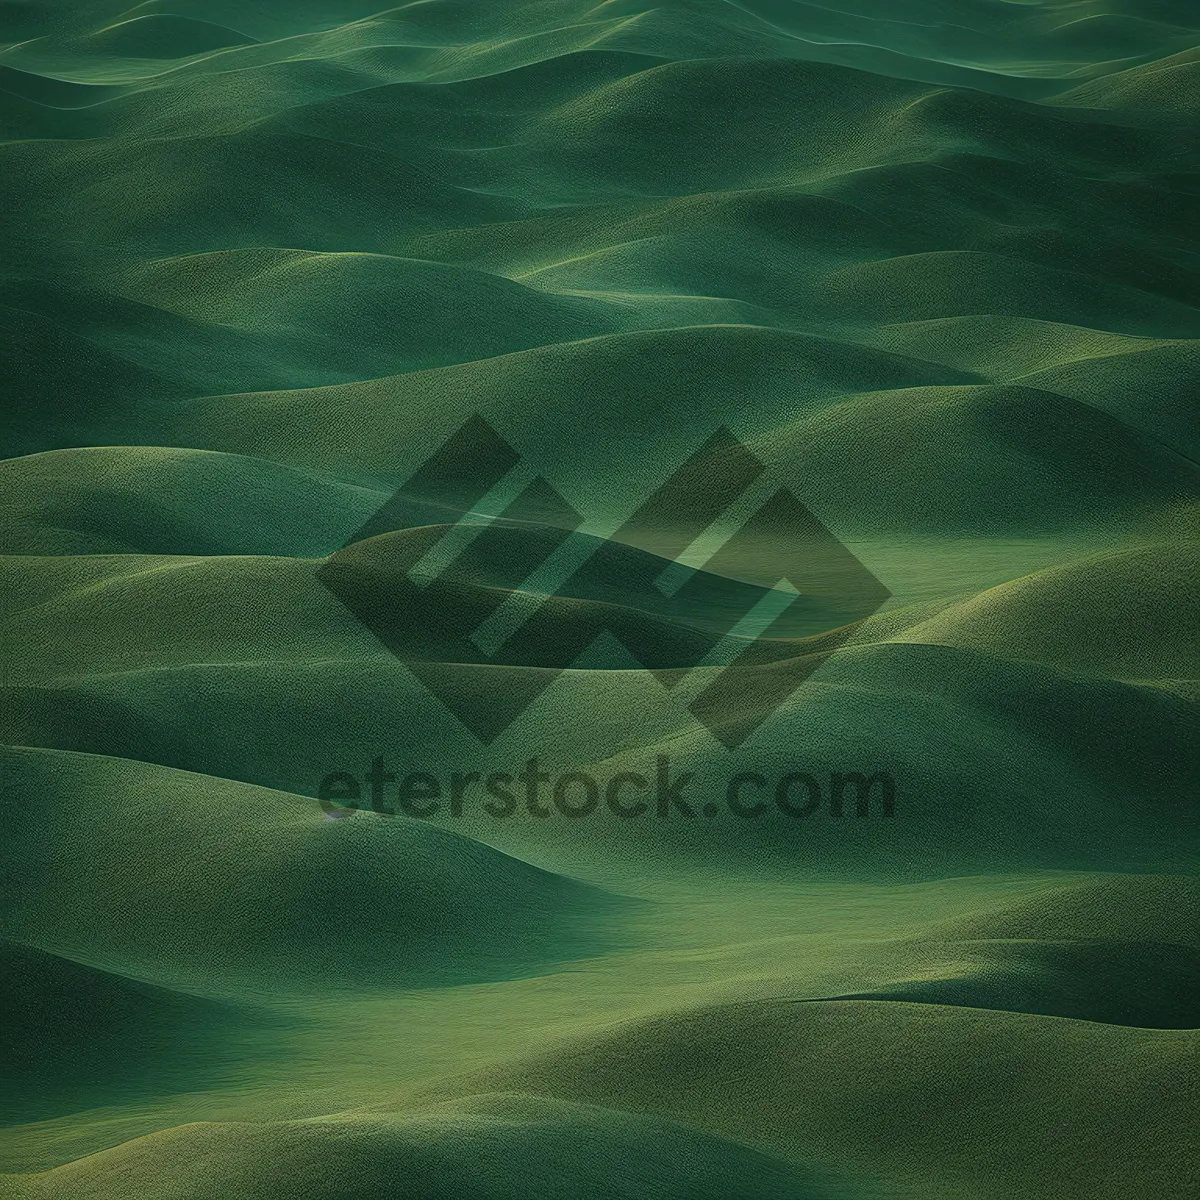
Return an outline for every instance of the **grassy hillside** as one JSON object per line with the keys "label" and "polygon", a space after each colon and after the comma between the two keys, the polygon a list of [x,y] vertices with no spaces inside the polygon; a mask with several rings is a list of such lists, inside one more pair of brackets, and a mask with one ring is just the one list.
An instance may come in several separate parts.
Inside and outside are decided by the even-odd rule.
{"label": "grassy hillside", "polygon": [[26,1200],[579,1196],[847,1200],[1157,1200],[1195,1188],[1196,971],[1200,618],[1196,86],[1200,14],[1191,0],[663,0],[432,0],[383,10],[363,0],[8,0],[0,4],[0,364],[8,406],[0,460],[0,1023],[0,1194]]}

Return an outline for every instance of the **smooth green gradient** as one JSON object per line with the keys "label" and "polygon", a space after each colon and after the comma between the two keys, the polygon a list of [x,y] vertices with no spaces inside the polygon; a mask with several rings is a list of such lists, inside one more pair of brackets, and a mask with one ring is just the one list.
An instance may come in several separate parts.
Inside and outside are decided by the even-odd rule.
{"label": "smooth green gradient", "polygon": [[[662,0],[424,0],[385,11],[351,0],[6,0],[0,4],[0,310],[6,416],[0,473],[3,804],[0,825],[0,1195],[29,1200],[677,1198],[681,1200],[1161,1200],[1196,1186],[1200,590],[1197,212],[1200,12],[1191,0]],[[669,689],[607,641],[565,672],[498,738],[485,747],[320,584],[318,569],[457,428],[479,413],[583,515],[582,535],[606,537],[722,424],[768,466],[762,487],[729,513],[727,535],[775,488],[789,487],[884,583],[893,596],[733,753],[687,711],[716,668],[701,666]],[[513,771],[534,754],[548,771],[652,772],[659,753],[714,802],[733,773],[887,771],[897,780],[896,816],[787,818],[491,818],[469,800],[462,817],[326,819],[314,797],[328,771]],[[531,667],[461,665],[417,625],[405,643],[448,693],[483,706]],[[610,593],[553,601],[560,630],[623,603],[618,575]],[[506,577],[496,561],[463,586],[464,622]],[[724,719],[743,720],[769,679],[753,672]],[[505,603],[536,603],[535,580]]]}

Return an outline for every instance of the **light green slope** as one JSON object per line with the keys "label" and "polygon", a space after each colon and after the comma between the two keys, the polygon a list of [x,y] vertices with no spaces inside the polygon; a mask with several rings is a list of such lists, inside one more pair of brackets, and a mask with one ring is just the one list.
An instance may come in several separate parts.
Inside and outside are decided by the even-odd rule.
{"label": "light green slope", "polygon": [[[363,0],[14,0],[0,4],[0,363],[8,405],[0,467],[1,737],[0,1074],[0,1194],[26,1200],[231,1197],[811,1197],[815,1200],[1156,1200],[1194,1190],[1196,1007],[1197,495],[1196,49],[1200,16],[1191,0],[842,0],[834,7],[788,0],[434,0],[384,9]],[[708,661],[714,632],[773,592],[701,570],[677,594],[653,588],[678,513],[572,576],[570,571],[722,426],[765,465],[704,544],[711,551],[779,487],[791,490],[892,595],[860,624],[825,577],[809,579],[805,615],[728,676],[720,665],[767,621],[759,613]],[[431,483],[402,520],[350,550],[345,544],[463,423],[480,415],[513,445],[521,462],[472,512],[470,568],[422,607],[406,565],[455,520],[454,482]],[[488,815],[483,777],[539,767],[648,780],[644,816]],[[432,773],[444,791],[428,819],[321,808],[316,797],[331,771],[363,778],[378,757],[383,771]],[[522,570],[561,542],[565,511],[481,529],[539,474],[582,521],[540,575]],[[822,803],[798,818],[774,801],[777,779],[811,775]],[[530,707],[486,744],[464,725],[521,695]],[[878,788],[862,810],[837,777],[880,772],[895,784],[892,816]],[[685,804],[656,814],[658,770],[688,780]],[[491,614],[495,628],[491,662],[460,636]],[[759,818],[734,815],[726,786],[741,771],[743,801],[765,801]],[[796,569],[780,540],[759,547],[762,571]]]}

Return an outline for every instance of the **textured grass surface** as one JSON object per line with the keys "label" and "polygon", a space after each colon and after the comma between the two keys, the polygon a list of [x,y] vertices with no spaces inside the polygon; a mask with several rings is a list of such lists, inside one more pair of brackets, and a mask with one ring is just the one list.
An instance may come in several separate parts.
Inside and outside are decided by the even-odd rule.
{"label": "textured grass surface", "polygon": [[[1198,561],[1197,11],[1191,0],[847,0],[836,8],[786,0],[428,1],[384,11],[354,0],[23,1],[0,4],[0,351],[9,410],[0,465],[4,782],[0,829],[0,1074],[0,1194],[32,1198],[713,1197],[1155,1200],[1195,1189],[1196,964]],[[836,646],[795,628],[709,711],[717,732],[751,723],[780,674],[813,655],[815,674],[732,753],[688,709],[720,666],[684,671],[745,591],[712,578],[648,606],[631,583],[655,546],[622,549],[545,606],[542,653],[467,664],[450,635],[486,614],[529,611],[542,585],[513,571],[561,533],[548,516],[485,541],[434,622],[397,615],[389,556],[436,539],[446,495],[425,495],[426,518],[337,554],[431,453],[472,416],[482,415],[583,517],[570,548],[610,534],[721,425],[765,463],[763,478],[728,514],[728,533],[776,488],[788,487],[871,569],[893,598]],[[660,753],[716,817],[489,817],[476,783],[458,816],[327,819],[315,797],[327,772],[515,773],[534,754],[547,772],[653,773]],[[736,772],[890,773],[896,815],[733,818],[722,800]],[[483,711],[563,667],[519,720],[484,747],[425,687],[430,681],[462,711]],[[330,555],[360,608],[389,612],[408,670],[322,584]],[[654,648],[656,677],[603,637],[580,658],[557,659],[601,620]]]}

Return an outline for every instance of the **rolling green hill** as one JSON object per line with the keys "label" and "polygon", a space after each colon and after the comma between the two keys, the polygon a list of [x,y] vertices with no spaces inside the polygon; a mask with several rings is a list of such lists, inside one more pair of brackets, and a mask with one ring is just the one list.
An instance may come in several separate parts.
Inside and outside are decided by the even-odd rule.
{"label": "rolling green hill", "polygon": [[[1196,78],[1200,12],[1192,0],[510,0],[430,0],[383,9],[362,0],[0,0],[0,368],[6,405],[0,468],[0,1195],[26,1200],[624,1197],[729,1200],[1158,1200],[1194,1190],[1200,647]],[[761,517],[784,490],[805,507],[804,528]]]}

